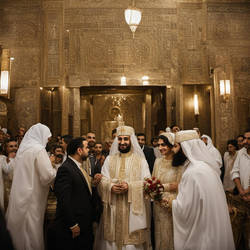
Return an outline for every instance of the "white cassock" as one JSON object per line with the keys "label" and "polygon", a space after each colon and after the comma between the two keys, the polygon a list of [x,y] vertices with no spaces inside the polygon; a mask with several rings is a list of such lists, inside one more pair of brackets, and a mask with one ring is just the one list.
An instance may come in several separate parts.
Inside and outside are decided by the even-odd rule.
{"label": "white cassock", "polygon": [[[7,174],[11,173],[13,169],[11,164],[6,162],[7,158],[7,157],[3,155],[1,155],[0,158],[0,207],[4,212],[4,179],[3,174]],[[10,160],[12,160],[11,158]]]}
{"label": "white cassock", "polygon": [[226,199],[222,184],[218,174],[207,165],[201,162],[196,164],[190,163],[183,175],[179,187],[179,192],[176,200],[173,200],[172,204],[172,208],[174,228],[174,238],[175,250],[235,250],[232,231]]}
{"label": "white cassock", "polygon": [[208,150],[214,159],[217,163],[217,165],[219,169],[221,168],[223,164],[221,155],[219,151],[213,144],[212,140],[209,136],[205,135],[202,135],[202,139],[203,137],[207,138],[207,144],[206,146]]}
{"label": "white cassock", "polygon": [[[150,177],[150,173],[148,165],[145,158],[139,158],[133,153],[125,157],[125,181],[128,183],[129,187],[128,193],[125,198],[123,205],[123,211],[129,211],[127,225],[125,225],[125,228],[129,228],[128,229],[129,234],[141,231],[141,233],[135,241],[142,239],[142,234],[144,234],[143,238],[144,237],[148,237],[147,232],[143,231],[147,229],[148,225],[146,210],[146,205],[144,201],[143,194],[143,186],[144,178]],[[119,178],[119,174],[122,163],[121,164],[122,159],[118,154],[114,156],[108,156],[105,161],[102,170],[103,179],[100,185],[101,189],[102,198],[104,202],[104,211],[103,215],[104,219],[104,239],[106,234],[108,238],[114,238],[115,240],[116,231],[119,226],[117,228],[118,202],[116,195],[111,193],[111,188],[115,181]],[[103,231],[102,233],[100,246],[97,250],[117,250],[118,248],[116,242],[103,239]],[[142,200],[142,214],[135,214],[132,208],[134,200],[133,196],[140,194],[136,197]],[[123,244],[121,250],[140,250],[144,249],[143,244]],[[124,232],[124,241],[130,241],[128,234]],[[112,157],[114,161],[114,160],[116,164],[114,166],[111,162]],[[105,218],[105,214],[110,214],[109,219]],[[111,223],[111,230],[106,227]],[[134,170],[138,167],[140,172],[138,176],[138,170]],[[105,230],[110,232],[105,234]],[[124,213],[119,215],[123,217]],[[133,175],[133,170],[135,172]],[[136,195],[136,190],[138,191]],[[102,197],[105,196],[106,198]],[[123,224],[122,227],[124,228]]]}
{"label": "white cassock", "polygon": [[48,128],[41,124],[37,124],[33,132],[31,133],[27,132],[21,144],[14,162],[14,173],[8,208],[6,213],[7,223],[7,227],[11,234],[15,249],[20,250],[43,250],[44,248],[43,226],[44,222],[44,216],[49,188],[49,186],[54,179],[57,171],[52,166],[50,160],[46,151],[45,146],[49,136],[51,135]]}

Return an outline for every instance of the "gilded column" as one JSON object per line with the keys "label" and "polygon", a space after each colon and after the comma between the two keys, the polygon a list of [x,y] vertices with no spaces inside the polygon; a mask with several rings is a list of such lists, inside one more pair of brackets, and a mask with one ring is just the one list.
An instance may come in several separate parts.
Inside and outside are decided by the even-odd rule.
{"label": "gilded column", "polygon": [[80,88],[76,87],[72,89],[73,97],[73,136],[76,137],[80,136]]}

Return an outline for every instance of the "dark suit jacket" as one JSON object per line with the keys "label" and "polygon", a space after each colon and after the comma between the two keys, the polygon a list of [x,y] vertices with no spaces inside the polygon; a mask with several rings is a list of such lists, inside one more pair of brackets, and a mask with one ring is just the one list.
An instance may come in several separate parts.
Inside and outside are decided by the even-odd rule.
{"label": "dark suit jacket", "polygon": [[148,163],[151,174],[152,174],[153,169],[155,160],[155,157],[153,148],[147,147],[149,146],[144,145],[144,147],[143,151],[146,159]]}
{"label": "dark suit jacket", "polygon": [[[94,206],[93,202],[93,198],[90,192],[86,181],[81,171],[75,163],[69,157],[58,170],[54,185],[55,193],[57,200],[57,204],[55,224],[56,238],[56,249],[68,249],[66,250],[75,249],[82,249],[91,250],[93,242],[93,233],[92,229],[93,217],[94,216],[93,211]],[[72,234],[70,228],[76,224],[78,224],[80,228],[80,234],[81,235],[72,240]]]}

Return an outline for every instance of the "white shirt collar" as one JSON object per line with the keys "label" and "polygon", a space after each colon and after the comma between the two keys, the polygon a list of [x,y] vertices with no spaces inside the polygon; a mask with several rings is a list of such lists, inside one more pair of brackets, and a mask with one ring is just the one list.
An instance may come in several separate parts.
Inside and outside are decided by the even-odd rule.
{"label": "white shirt collar", "polygon": [[83,164],[79,162],[72,157],[71,156],[67,156],[73,161],[74,161],[78,168],[81,169],[82,165]]}

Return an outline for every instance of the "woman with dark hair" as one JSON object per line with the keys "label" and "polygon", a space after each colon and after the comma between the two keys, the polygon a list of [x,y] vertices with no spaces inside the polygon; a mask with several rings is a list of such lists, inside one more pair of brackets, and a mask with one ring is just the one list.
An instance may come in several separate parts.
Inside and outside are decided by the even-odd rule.
{"label": "woman with dark hair", "polygon": [[235,186],[234,182],[231,177],[231,173],[233,166],[235,160],[237,155],[238,145],[236,140],[228,140],[227,143],[227,150],[225,153],[223,158],[224,162],[225,173],[223,181],[223,184],[224,190],[233,190]]}
{"label": "woman with dark hair", "polygon": [[[178,190],[178,184],[181,178],[183,170],[182,164],[185,162],[186,158],[184,154],[179,150],[175,150],[174,139],[174,134],[169,132],[160,135],[158,139],[158,146],[161,153],[163,157],[156,159],[152,176],[160,180],[164,187],[164,191],[163,198],[169,200],[173,200],[176,198]],[[170,250],[174,249],[173,232],[173,225],[172,212],[169,208],[161,207],[158,203],[154,203],[154,212],[155,234],[155,250]]]}

